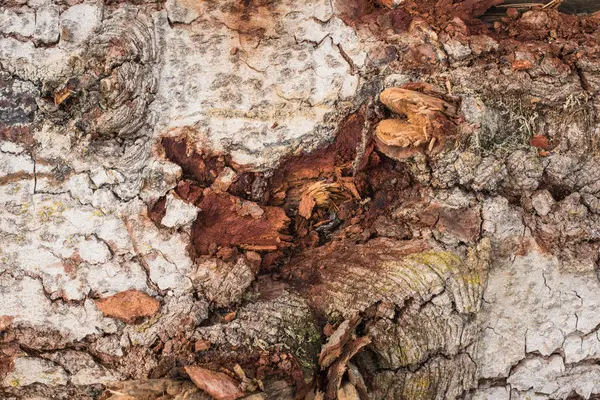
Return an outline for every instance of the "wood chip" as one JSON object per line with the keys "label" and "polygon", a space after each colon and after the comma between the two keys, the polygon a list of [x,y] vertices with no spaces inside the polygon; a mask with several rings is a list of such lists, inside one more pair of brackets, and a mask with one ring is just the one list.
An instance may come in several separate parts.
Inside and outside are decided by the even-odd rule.
{"label": "wood chip", "polygon": [[197,387],[209,394],[217,400],[234,400],[244,396],[244,392],[240,390],[238,382],[229,376],[223,373],[215,372],[199,366],[185,366],[185,371]]}
{"label": "wood chip", "polygon": [[244,371],[240,365],[239,364],[235,364],[234,369],[235,374],[237,375],[239,379],[243,382],[247,381],[248,379]]}
{"label": "wood chip", "polygon": [[400,119],[388,119],[380,121],[375,130],[375,142],[378,150],[390,157],[398,160],[410,157],[423,150],[411,149],[409,147],[420,147],[428,145],[428,151],[433,152],[436,142],[441,149],[445,141],[443,137],[453,135],[454,127],[449,118],[456,116],[457,110],[455,105],[443,99],[444,95],[438,92],[430,85],[419,82],[405,85],[401,88],[389,88],[383,91],[380,95],[381,102],[394,112],[406,116],[406,120]]}
{"label": "wood chip", "polygon": [[234,311],[227,314],[223,317],[225,321],[230,322],[234,320],[236,316],[236,312]]}
{"label": "wood chip", "polygon": [[276,245],[247,245],[243,244],[239,247],[245,250],[252,251],[274,251],[278,250],[278,246]]}
{"label": "wood chip", "polygon": [[548,139],[548,138],[543,135],[535,135],[531,138],[530,143],[530,145],[540,149],[546,150],[546,151],[550,149],[550,143]]}
{"label": "wood chip", "polygon": [[[381,102],[394,112],[398,114],[403,114],[407,116],[409,121],[416,116],[428,111],[437,112],[441,112],[449,116],[455,116],[457,112],[456,107],[442,99],[428,94],[421,93],[416,90],[411,90],[403,88],[394,88],[385,89],[380,95]],[[416,89],[418,86],[413,85],[412,87]],[[433,92],[431,88],[429,93]]]}
{"label": "wood chip", "polygon": [[315,200],[311,193],[305,191],[302,195],[298,210],[299,215],[305,218],[305,219],[309,219],[316,204]]}
{"label": "wood chip", "polygon": [[72,92],[68,87],[66,87],[62,89],[55,92],[53,97],[55,105],[59,105],[62,103],[71,96]]}
{"label": "wood chip", "polygon": [[347,181],[329,183],[324,181],[318,181],[309,185],[303,190],[300,201],[298,211],[300,216],[308,219],[312,216],[312,212],[315,207],[326,207],[324,208],[334,207],[343,200],[358,196],[358,192],[352,183]]}
{"label": "wood chip", "polygon": [[137,290],[128,290],[106,298],[95,300],[96,305],[105,316],[118,319],[126,323],[133,323],[140,318],[153,317],[160,309],[160,302],[154,298],[144,293]]}
{"label": "wood chip", "polygon": [[211,342],[207,340],[204,340],[200,339],[202,340],[197,340],[194,345],[194,351],[197,352],[201,352],[207,350],[211,347]]}
{"label": "wood chip", "polygon": [[387,119],[382,121],[377,125],[375,134],[379,140],[389,146],[408,147],[417,142],[423,141],[425,137],[424,133],[406,121],[398,119]]}
{"label": "wood chip", "polygon": [[512,66],[513,70],[518,71],[523,71],[531,69],[533,65],[530,61],[526,60],[515,60],[512,64]]}

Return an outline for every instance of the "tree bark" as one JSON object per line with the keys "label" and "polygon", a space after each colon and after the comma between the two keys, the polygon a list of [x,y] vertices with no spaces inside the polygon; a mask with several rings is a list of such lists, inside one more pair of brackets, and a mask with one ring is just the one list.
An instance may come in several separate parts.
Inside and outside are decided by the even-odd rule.
{"label": "tree bark", "polygon": [[0,7],[0,397],[10,399],[498,399],[600,399],[600,127],[600,13],[590,1],[520,3],[500,0],[312,0],[306,3],[289,0],[7,0]]}

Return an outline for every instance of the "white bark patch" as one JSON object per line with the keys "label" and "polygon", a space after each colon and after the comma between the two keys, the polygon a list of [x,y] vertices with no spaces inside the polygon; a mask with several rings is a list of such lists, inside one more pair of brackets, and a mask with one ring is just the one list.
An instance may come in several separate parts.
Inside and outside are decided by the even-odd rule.
{"label": "white bark patch", "polygon": [[14,364],[14,369],[7,375],[3,381],[3,385],[16,387],[33,385],[31,384],[38,383],[50,386],[65,385],[68,381],[68,376],[64,369],[57,365],[49,361],[43,359],[32,357],[20,357],[15,359]]}
{"label": "white bark patch", "polygon": [[166,211],[165,216],[161,219],[161,224],[167,227],[176,228],[187,225],[195,220],[199,210],[197,207],[182,200],[171,192],[166,199]]}

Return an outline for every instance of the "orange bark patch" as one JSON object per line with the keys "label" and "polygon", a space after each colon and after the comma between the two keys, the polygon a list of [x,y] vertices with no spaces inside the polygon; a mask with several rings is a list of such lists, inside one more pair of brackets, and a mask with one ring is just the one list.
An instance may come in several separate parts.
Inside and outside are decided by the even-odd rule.
{"label": "orange bark patch", "polygon": [[550,148],[550,144],[548,138],[543,135],[535,135],[531,138],[530,143],[530,145],[543,150],[549,150]]}
{"label": "orange bark patch", "polygon": [[162,145],[165,151],[165,154],[168,159],[182,167],[184,174],[192,177],[199,183],[207,186],[213,183],[225,166],[224,160],[220,156],[207,154],[201,154],[189,146],[185,138],[169,137],[162,138]]}
{"label": "orange bark patch", "polygon": [[[311,153],[292,157],[285,161],[282,165],[274,174],[272,181],[272,192],[271,203],[277,205],[282,204],[284,200],[288,202],[290,197],[299,201],[304,184],[323,178],[327,178],[332,176],[341,169],[350,169],[357,156],[357,150],[362,140],[362,134],[365,123],[364,107],[359,112],[349,115],[345,120],[341,122],[335,142],[326,147],[322,148]],[[370,141],[365,144],[364,152],[356,164],[357,171],[365,168],[373,148],[373,143]]]}
{"label": "orange bark patch", "polygon": [[2,315],[0,317],[0,332],[2,332],[6,330],[11,327],[14,316]]}
{"label": "orange bark patch", "polygon": [[211,342],[206,340],[197,340],[194,345],[194,351],[197,352],[201,352],[207,350],[211,347]]}
{"label": "orange bark patch", "polygon": [[197,387],[209,394],[217,400],[235,400],[245,395],[240,389],[237,381],[224,373],[216,372],[197,366],[186,366],[185,369],[186,372]]}
{"label": "orange bark patch", "polygon": [[95,300],[97,306],[106,317],[115,318],[127,323],[135,323],[137,319],[154,316],[160,309],[160,305],[159,301],[145,293],[135,290],[128,290],[106,298]]}
{"label": "orange bark patch", "polygon": [[245,201],[226,193],[216,193],[208,189],[198,206],[201,210],[192,228],[192,240],[198,254],[209,254],[219,246],[238,246],[244,249],[272,251],[281,248],[287,247],[290,237],[285,234],[289,223],[289,219],[280,207],[262,207],[255,203],[249,201]]}
{"label": "orange bark patch", "polygon": [[515,60],[512,64],[512,66],[513,70],[518,71],[523,71],[531,69],[533,65],[530,61],[526,60]]}

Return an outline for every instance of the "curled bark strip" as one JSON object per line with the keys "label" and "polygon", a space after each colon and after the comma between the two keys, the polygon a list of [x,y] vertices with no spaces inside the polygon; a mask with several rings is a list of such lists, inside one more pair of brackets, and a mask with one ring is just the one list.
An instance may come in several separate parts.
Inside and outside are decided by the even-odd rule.
{"label": "curled bark strip", "polygon": [[326,392],[326,398],[329,400],[333,400],[335,399],[341,384],[342,379],[347,367],[348,361],[363,348],[372,342],[369,337],[362,337],[352,341],[345,346],[339,359],[332,364],[328,371],[327,376],[328,382]]}
{"label": "curled bark strip", "polygon": [[326,369],[342,354],[342,350],[350,338],[360,321],[360,317],[355,316],[347,320],[343,321],[340,325],[330,337],[327,342],[323,347],[319,356],[319,364],[322,369]]}
{"label": "curled bark strip", "polygon": [[350,382],[357,390],[361,400],[370,400],[371,397],[368,392],[368,389],[361,373],[357,366],[350,361],[347,366],[348,376]]}

